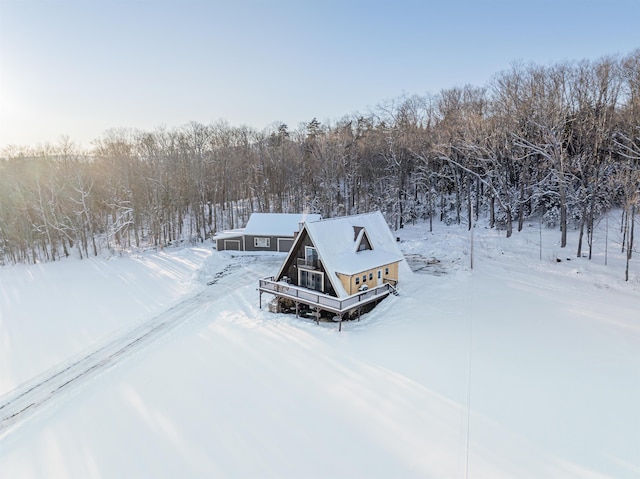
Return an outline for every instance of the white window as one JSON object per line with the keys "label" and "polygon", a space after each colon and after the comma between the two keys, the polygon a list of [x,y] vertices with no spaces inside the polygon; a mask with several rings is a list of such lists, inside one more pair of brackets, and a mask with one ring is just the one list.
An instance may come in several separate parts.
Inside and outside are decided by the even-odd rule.
{"label": "white window", "polygon": [[303,269],[298,269],[299,277],[299,286],[310,289],[322,292],[324,291],[324,277],[323,273],[319,272],[308,271]]}
{"label": "white window", "polygon": [[270,247],[270,238],[266,237],[254,237],[254,247],[259,248],[266,248]]}
{"label": "white window", "polygon": [[305,249],[305,261],[309,264],[315,264],[316,261],[317,263],[318,256],[317,251],[314,247],[306,246]]}
{"label": "white window", "polygon": [[305,251],[304,266],[315,269],[319,267],[318,260],[318,255],[317,250],[313,247],[305,246]]}

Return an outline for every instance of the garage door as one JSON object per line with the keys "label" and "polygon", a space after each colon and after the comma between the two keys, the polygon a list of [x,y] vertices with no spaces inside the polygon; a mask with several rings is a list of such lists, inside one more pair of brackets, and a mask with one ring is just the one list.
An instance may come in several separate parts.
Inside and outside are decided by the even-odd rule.
{"label": "garage door", "polygon": [[238,240],[225,240],[224,243],[224,249],[227,250],[235,250],[239,251],[240,249],[240,241]]}
{"label": "garage door", "polygon": [[281,252],[289,252],[293,244],[293,239],[285,239],[279,238],[278,241],[278,251]]}

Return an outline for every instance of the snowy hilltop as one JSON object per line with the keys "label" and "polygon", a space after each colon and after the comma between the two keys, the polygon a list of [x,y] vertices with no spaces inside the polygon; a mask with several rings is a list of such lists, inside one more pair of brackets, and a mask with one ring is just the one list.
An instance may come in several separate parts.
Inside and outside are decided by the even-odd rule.
{"label": "snowy hilltop", "polygon": [[211,242],[124,255],[0,267],[0,477],[119,477],[440,478],[636,478],[640,476],[640,276],[633,259],[628,282],[624,280],[626,254],[621,253],[620,224],[599,222],[591,259],[575,256],[577,231],[569,231],[567,248],[561,248],[559,231],[531,223],[511,237],[478,223],[472,235],[465,226],[419,223],[394,232],[409,269],[398,280],[398,296],[391,295],[357,321],[346,321],[339,332],[336,324],[259,309],[258,279],[277,273],[285,253],[215,251]]}

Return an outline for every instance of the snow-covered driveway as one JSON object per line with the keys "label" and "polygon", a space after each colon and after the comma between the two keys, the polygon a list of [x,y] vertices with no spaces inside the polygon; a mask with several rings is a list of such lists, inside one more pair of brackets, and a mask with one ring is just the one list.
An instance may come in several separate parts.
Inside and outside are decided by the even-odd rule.
{"label": "snow-covered driveway", "polygon": [[280,258],[261,257],[262,261],[256,264],[256,256],[245,256],[233,259],[227,256],[229,263],[210,277],[206,289],[173,306],[130,331],[124,331],[89,353],[62,362],[0,397],[0,438],[37,413],[51,401],[58,399],[66,392],[125,360],[129,355],[139,352],[149,344],[186,321],[199,311],[210,306],[237,288],[245,286],[254,281],[255,275],[267,275],[265,268],[273,267]]}
{"label": "snow-covered driveway", "polygon": [[[40,412],[51,402],[64,399],[66,394],[98,375],[126,360],[131,355],[139,352],[152,343],[190,319],[198,312],[210,307],[236,289],[241,288],[255,282],[255,278],[269,273],[282,259],[278,256],[262,256],[259,263],[256,256],[244,255],[234,258],[229,255],[221,255],[221,259],[200,272],[201,280],[205,278],[207,286],[200,291],[130,330],[125,328],[112,334],[106,341],[98,342],[94,349],[72,356],[15,387],[0,397],[0,439]],[[167,262],[163,262],[161,267],[167,267]]]}

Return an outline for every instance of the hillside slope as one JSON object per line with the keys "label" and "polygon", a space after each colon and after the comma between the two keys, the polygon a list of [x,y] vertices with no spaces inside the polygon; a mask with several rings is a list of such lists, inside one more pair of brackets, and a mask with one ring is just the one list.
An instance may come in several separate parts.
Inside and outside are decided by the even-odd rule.
{"label": "hillside slope", "polygon": [[[438,226],[432,234],[423,223],[395,233],[415,273],[401,277],[400,296],[388,298],[358,322],[346,322],[340,334],[335,325],[269,313],[258,307],[257,276],[272,274],[282,256],[251,257],[238,256],[202,250],[166,250],[161,258],[183,267],[172,296],[170,283],[162,283],[162,267],[154,277],[125,264],[159,263],[158,253],[123,259],[123,270],[100,284],[104,298],[94,298],[89,314],[73,312],[73,303],[49,319],[70,331],[109,331],[75,336],[75,355],[144,323],[172,304],[209,288],[221,288],[170,331],[51,401],[38,414],[0,436],[0,477],[307,477],[566,478],[631,478],[640,475],[640,274],[622,282],[623,264],[612,234],[606,267],[599,242],[594,259],[573,258],[574,245],[560,250],[557,233],[531,226],[507,240],[501,232],[478,227],[474,236],[474,269],[470,270],[470,234],[463,228]],[[6,371],[20,371],[10,385],[46,371],[51,360],[63,361],[66,335],[43,338],[36,333],[40,323],[29,320],[30,283],[13,281],[17,275],[46,275],[55,268],[73,268],[64,288],[81,297],[91,293],[92,262],[73,262],[0,271],[3,293],[0,329]],[[122,276],[145,292],[138,304],[117,308]],[[18,337],[20,346],[5,349]],[[57,295],[46,298],[53,306]],[[33,359],[30,369],[21,363]]]}

